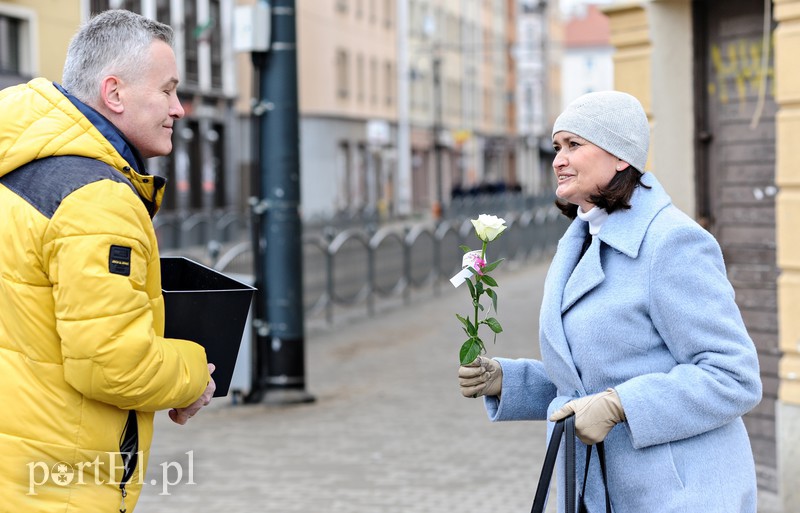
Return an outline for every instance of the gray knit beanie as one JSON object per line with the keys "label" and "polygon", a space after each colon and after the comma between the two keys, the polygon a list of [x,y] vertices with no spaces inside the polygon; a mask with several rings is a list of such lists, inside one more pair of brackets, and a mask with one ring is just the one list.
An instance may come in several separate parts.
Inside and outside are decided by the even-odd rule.
{"label": "gray knit beanie", "polygon": [[647,160],[650,135],[648,119],[640,102],[632,95],[617,91],[605,91],[584,94],[570,103],[554,122],[552,136],[561,131],[570,132],[590,142],[628,163],[643,173]]}

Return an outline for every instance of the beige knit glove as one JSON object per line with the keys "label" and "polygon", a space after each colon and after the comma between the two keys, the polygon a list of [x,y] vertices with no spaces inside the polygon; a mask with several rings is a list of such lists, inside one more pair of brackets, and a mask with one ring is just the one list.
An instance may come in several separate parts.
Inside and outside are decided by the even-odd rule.
{"label": "beige knit glove", "polygon": [[604,392],[580,398],[569,402],[551,415],[550,421],[558,421],[574,413],[576,434],[581,441],[588,445],[593,445],[604,440],[612,428],[617,424],[625,420],[625,414],[618,395],[614,389],[610,388]]}
{"label": "beige knit glove", "polygon": [[467,365],[460,366],[458,373],[461,392],[465,397],[492,396],[500,395],[502,386],[502,368],[498,362],[489,358],[479,356],[474,361]]}

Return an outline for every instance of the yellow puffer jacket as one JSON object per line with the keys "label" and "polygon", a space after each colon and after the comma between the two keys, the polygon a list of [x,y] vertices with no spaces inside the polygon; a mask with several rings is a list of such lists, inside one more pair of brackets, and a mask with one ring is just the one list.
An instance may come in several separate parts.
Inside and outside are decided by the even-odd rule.
{"label": "yellow puffer jacket", "polygon": [[205,351],[193,342],[164,338],[164,312],[157,242],[146,200],[157,210],[161,194],[153,176],[137,173],[101,132],[49,81],[39,79],[0,91],[0,406],[0,512],[116,512],[120,509],[122,468],[120,444],[131,409],[137,411],[139,460],[127,489],[126,507],[130,513],[140,493],[153,432],[153,411],[189,405],[201,395],[209,380]]}

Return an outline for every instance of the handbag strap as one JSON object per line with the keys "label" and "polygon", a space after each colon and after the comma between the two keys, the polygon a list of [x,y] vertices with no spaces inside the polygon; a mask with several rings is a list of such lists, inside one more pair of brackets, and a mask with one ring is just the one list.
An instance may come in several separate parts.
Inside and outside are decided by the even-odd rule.
{"label": "handbag strap", "polygon": [[606,513],[612,513],[611,503],[608,484],[605,455],[604,450],[604,446],[603,442],[599,442],[597,446],[598,455],[602,473],[604,489],[605,493],[606,509]]}
{"label": "handbag strap", "polygon": [[[606,509],[606,513],[612,513],[610,497],[608,486],[605,458],[603,441],[596,444],[600,464],[602,476],[605,495]],[[593,446],[587,444],[585,471],[580,500],[582,504],[585,496],[585,495],[592,450]]]}
{"label": "handbag strap", "polygon": [[543,513],[546,499],[554,470],[562,436],[566,431],[565,444],[565,496],[567,507],[566,512],[575,512],[575,439],[574,416],[570,416],[555,423],[539,479],[532,507],[531,513]]}
{"label": "handbag strap", "polygon": [[564,467],[565,471],[564,479],[566,512],[570,512],[575,511],[576,499],[576,472],[575,441],[576,437],[575,430],[575,419],[573,415],[564,420],[565,422],[564,434],[565,438],[565,463]]}

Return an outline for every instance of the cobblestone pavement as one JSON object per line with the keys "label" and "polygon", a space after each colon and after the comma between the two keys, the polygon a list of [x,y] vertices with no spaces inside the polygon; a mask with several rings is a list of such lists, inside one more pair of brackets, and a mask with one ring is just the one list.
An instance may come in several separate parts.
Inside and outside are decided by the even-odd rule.
{"label": "cobblestone pavement", "polygon": [[[468,315],[471,302],[466,288],[453,289],[448,283],[437,298],[429,294],[410,305],[306,332],[306,375],[308,391],[316,398],[314,403],[288,406],[234,405],[229,399],[219,398],[183,427],[171,423],[164,412],[157,414],[155,440],[137,513],[186,512],[357,513],[436,513],[462,511],[529,511],[544,451],[544,422],[489,423],[480,400],[462,398],[457,385],[458,350],[464,338],[455,314]],[[545,268],[542,264],[527,264],[519,269],[497,270],[499,319],[506,330],[489,349],[491,355],[518,356],[535,354],[539,303]]]}
{"label": "cobblestone pavement", "polygon": [[[136,513],[188,512],[213,513],[386,513],[529,512],[545,449],[545,426],[543,422],[489,423],[480,400],[462,398],[457,387],[457,353],[464,335],[454,313],[468,314],[471,300],[464,287],[455,290],[448,285],[438,297],[422,296],[412,305],[306,332],[306,377],[309,392],[317,399],[314,403],[285,406],[264,405],[234,405],[230,399],[220,397],[185,426],[172,425],[164,412],[157,414],[155,438],[144,488]],[[494,346],[489,344],[489,356],[537,356],[538,313],[546,264],[530,263],[498,271],[499,319],[505,328]],[[547,513],[556,511],[553,503]]]}

